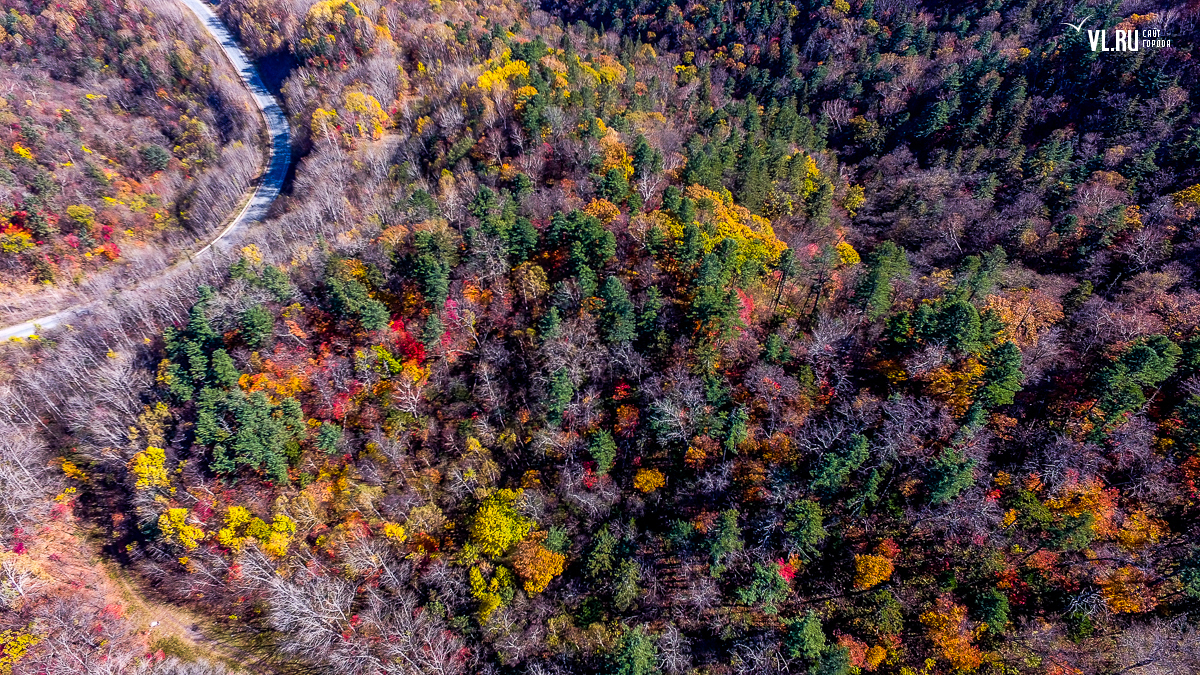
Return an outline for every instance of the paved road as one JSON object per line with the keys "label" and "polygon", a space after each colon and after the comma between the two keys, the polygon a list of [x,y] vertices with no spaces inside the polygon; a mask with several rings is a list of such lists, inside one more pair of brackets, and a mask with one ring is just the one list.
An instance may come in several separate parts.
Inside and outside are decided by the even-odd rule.
{"label": "paved road", "polygon": [[[270,93],[253,64],[225,26],[208,5],[200,0],[180,0],[196,17],[220,47],[251,93],[264,118],[271,137],[271,149],[267,167],[253,194],[242,209],[218,235],[188,259],[177,266],[194,264],[212,250],[222,250],[232,246],[240,233],[265,217],[283,185],[291,160],[290,131],[286,117],[277,99]],[[104,301],[96,301],[74,306],[52,314],[20,324],[0,329],[0,342],[16,337],[26,337],[63,325]]]}

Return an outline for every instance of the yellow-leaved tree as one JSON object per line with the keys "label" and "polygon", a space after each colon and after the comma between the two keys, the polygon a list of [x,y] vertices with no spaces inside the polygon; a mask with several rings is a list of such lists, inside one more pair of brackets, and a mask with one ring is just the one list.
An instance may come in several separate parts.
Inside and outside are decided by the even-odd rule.
{"label": "yellow-leaved tree", "polygon": [[518,514],[515,508],[523,496],[523,489],[498,489],[485,498],[481,503],[470,524],[470,542],[483,554],[493,559],[500,557],[520,541],[532,530],[534,522]]}
{"label": "yellow-leaved tree", "polygon": [[[695,203],[700,230],[700,240],[704,253],[710,253],[726,237],[736,242],[738,246],[733,266],[739,274],[745,264],[752,261],[765,269],[778,260],[786,245],[777,238],[769,221],[762,217],[752,214],[748,209],[734,204],[729,193],[721,194],[699,185],[692,185],[685,190],[685,196]],[[677,243],[684,239],[685,224],[666,211],[656,211],[649,216],[657,226]]]}
{"label": "yellow-leaved tree", "polygon": [[227,514],[225,526],[217,532],[217,539],[219,543],[235,552],[239,552],[247,540],[257,541],[262,550],[277,557],[281,557],[286,554],[296,530],[295,522],[286,515],[277,514],[270,525],[258,517],[253,517],[249,510],[240,506],[231,506]]}
{"label": "yellow-leaved tree", "polygon": [[1109,609],[1115,613],[1139,613],[1153,610],[1157,605],[1157,598],[1150,586],[1150,578],[1146,573],[1135,567],[1127,565],[1116,569],[1098,580],[1102,596]]}
{"label": "yellow-leaved tree", "polygon": [[1062,305],[1040,290],[1022,289],[1001,295],[989,295],[984,309],[993,311],[1004,326],[1002,337],[1010,339],[1023,349],[1036,345],[1042,333],[1063,318]]}
{"label": "yellow-leaved tree", "polygon": [[358,136],[363,137],[369,137],[377,140],[383,136],[384,128],[390,123],[390,119],[377,99],[371,95],[360,92],[352,92],[345,95],[343,106],[348,121],[354,126]]}
{"label": "yellow-leaved tree", "polygon": [[855,569],[854,588],[863,589],[871,588],[889,579],[894,571],[894,565],[891,559],[881,555],[861,554],[855,556]]}
{"label": "yellow-leaved tree", "polygon": [[644,493],[651,493],[665,485],[665,475],[660,471],[656,469],[639,469],[635,476],[633,486],[638,490]]}
{"label": "yellow-leaved tree", "polygon": [[498,58],[489,60],[485,63],[487,70],[480,74],[476,82],[478,88],[488,92],[501,83],[507,85],[507,81],[517,77],[528,77],[530,73],[529,65],[525,61],[517,60],[511,60],[511,54],[510,50],[505,50]]}

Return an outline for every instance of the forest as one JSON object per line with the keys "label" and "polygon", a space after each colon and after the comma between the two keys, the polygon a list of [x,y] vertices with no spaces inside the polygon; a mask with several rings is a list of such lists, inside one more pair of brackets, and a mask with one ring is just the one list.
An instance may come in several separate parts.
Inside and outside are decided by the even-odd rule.
{"label": "forest", "polygon": [[257,173],[260,122],[220,52],[177,5],[74,3],[69,7],[17,0],[0,3],[1,145],[0,164],[0,316],[5,325],[57,309],[69,299],[91,297],[158,272],[177,254],[217,227]]}
{"label": "forest", "polygon": [[[1200,65],[1200,5],[1133,0],[749,0],[539,0],[223,0],[215,9],[246,51],[275,73],[299,159],[284,195],[235,247],[157,284],[128,289],[73,325],[0,346],[0,673],[434,675],[715,675],[793,673],[813,675],[1167,675],[1200,672]],[[219,52],[175,4],[112,0],[2,0],[4,79],[0,262],[16,297],[101,268],[78,257],[130,250],[134,238],[160,256],[205,184],[229,193],[205,202],[214,229],[253,178],[263,140],[236,79],[216,77]],[[1087,30],[1159,31],[1172,45],[1119,53],[1092,51]]]}

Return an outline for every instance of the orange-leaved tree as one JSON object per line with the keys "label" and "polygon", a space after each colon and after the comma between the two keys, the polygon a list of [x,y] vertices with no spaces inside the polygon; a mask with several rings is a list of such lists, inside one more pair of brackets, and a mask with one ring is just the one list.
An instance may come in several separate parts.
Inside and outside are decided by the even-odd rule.
{"label": "orange-leaved tree", "polygon": [[524,588],[529,594],[543,592],[554,578],[562,574],[567,556],[546,548],[543,544],[545,532],[537,532],[528,537],[519,544],[513,561],[513,569],[523,581]]}
{"label": "orange-leaved tree", "polygon": [[952,668],[958,671],[970,672],[979,668],[983,661],[983,653],[972,641],[986,628],[985,624],[976,624],[968,620],[966,608],[946,596],[940,596],[933,607],[920,616],[920,621],[926,628],[928,638],[938,649],[940,657],[949,663]]}

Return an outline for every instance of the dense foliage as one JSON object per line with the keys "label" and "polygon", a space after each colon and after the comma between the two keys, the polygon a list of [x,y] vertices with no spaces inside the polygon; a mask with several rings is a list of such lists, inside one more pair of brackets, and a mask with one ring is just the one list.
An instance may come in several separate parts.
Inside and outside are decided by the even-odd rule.
{"label": "dense foliage", "polygon": [[[1200,297],[1193,274],[1197,253],[1195,9],[993,2],[958,6],[877,1],[817,3],[546,2],[539,11],[502,4],[322,1],[289,13],[262,1],[230,0],[221,12],[257,54],[289,53],[298,63],[282,90],[308,152],[276,227],[207,280],[162,330],[122,342],[103,357],[146,385],[134,393],[77,395],[38,432],[60,446],[73,504],[103,526],[108,549],[174,601],[203,611],[222,630],[268,643],[279,667],[301,665],[332,673],[1038,673],[1191,672],[1199,668],[1200,548],[1195,544],[1200,453]],[[1176,46],[1127,54],[1092,54],[1084,34],[1059,27],[1090,14],[1094,25],[1162,28]],[[43,342],[11,358],[29,370],[55,361],[66,347]]]}
{"label": "dense foliage", "polygon": [[153,265],[174,247],[190,243],[221,222],[256,173],[258,117],[216,49],[194,23],[194,17],[171,4],[79,2],[66,5],[12,0],[0,3],[0,63],[5,71],[0,113],[2,131],[0,161],[0,283],[7,289],[0,296],[13,310],[26,309],[33,285],[76,284],[104,269]]}

